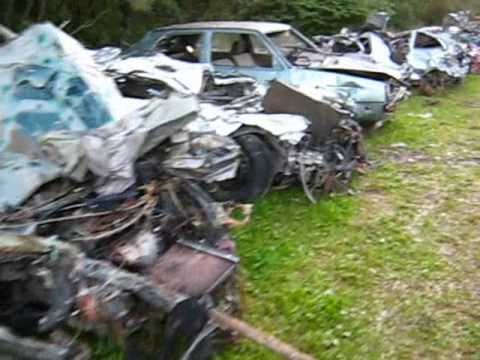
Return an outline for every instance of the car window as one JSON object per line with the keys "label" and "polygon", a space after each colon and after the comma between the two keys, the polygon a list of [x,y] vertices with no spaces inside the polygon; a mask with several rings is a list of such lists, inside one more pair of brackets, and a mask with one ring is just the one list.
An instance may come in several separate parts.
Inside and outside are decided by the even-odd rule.
{"label": "car window", "polygon": [[353,40],[346,38],[336,38],[333,42],[332,47],[332,51],[335,53],[342,53],[340,54],[349,53],[359,53],[363,50],[362,49],[358,43],[354,40]]}
{"label": "car window", "polygon": [[256,35],[251,34],[231,33],[224,33],[218,32],[213,34],[212,43],[212,51],[211,56],[213,65],[220,65],[246,67],[255,67],[272,68],[274,65],[274,58],[271,52],[266,46],[262,39]]}
{"label": "car window", "polygon": [[436,39],[433,37],[426,34],[421,33],[417,33],[415,40],[415,44],[414,47],[417,48],[433,48],[442,47],[441,43]]}
{"label": "car window", "polygon": [[372,52],[372,50],[369,38],[365,38],[365,37],[359,40],[363,47],[366,54],[371,54]]}
{"label": "car window", "polygon": [[309,51],[315,51],[315,49],[311,47],[311,45],[291,30],[286,30],[288,31],[284,31],[269,33],[267,36],[272,40],[274,44],[278,46],[287,57],[293,52],[298,50]]}
{"label": "car window", "polygon": [[175,59],[193,63],[199,63],[201,60],[201,55],[203,47],[203,34],[173,34],[171,35],[167,35],[163,37],[157,42],[155,50]]}
{"label": "car window", "polygon": [[270,54],[270,50],[266,47],[265,43],[259,37],[255,36],[251,36],[251,40],[254,54],[259,55],[268,55]]}
{"label": "car window", "polygon": [[391,52],[391,57],[390,57],[392,61],[398,64],[403,64],[407,61],[407,57],[410,51],[409,40],[411,35],[406,35],[395,39],[390,42]]}

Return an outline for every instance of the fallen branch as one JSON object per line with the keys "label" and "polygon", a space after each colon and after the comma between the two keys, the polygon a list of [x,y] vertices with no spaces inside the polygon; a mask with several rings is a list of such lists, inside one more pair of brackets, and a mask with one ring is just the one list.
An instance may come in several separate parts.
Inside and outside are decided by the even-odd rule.
{"label": "fallen branch", "polygon": [[105,15],[111,11],[108,9],[107,9],[98,14],[98,16],[96,17],[91,21],[81,25],[76,29],[69,34],[72,36],[73,36],[85,29],[92,27]]}
{"label": "fallen branch", "polygon": [[8,28],[3,25],[0,24],[0,36],[2,36],[7,40],[11,40],[17,37],[17,34]]}
{"label": "fallen branch", "polygon": [[70,18],[69,20],[66,20],[62,22],[59,26],[59,29],[63,30],[64,29],[71,23],[71,22]]}
{"label": "fallen branch", "polygon": [[[158,285],[142,276],[137,275],[120,269],[105,262],[86,259],[82,271],[86,277],[97,281],[102,284],[108,284],[114,288],[129,292],[135,295],[151,306],[168,312],[172,311],[175,307],[188,300],[188,298],[172,292],[164,287]],[[253,327],[238,319],[234,318],[215,309],[209,309],[208,314],[213,322],[222,329],[235,332],[281,355],[286,359],[291,360],[317,360],[313,357],[303,353],[286,343]]]}
{"label": "fallen branch", "polygon": [[285,343],[271,335],[267,334],[262,331],[257,329],[242,321],[225,314],[213,308],[209,313],[210,318],[220,327],[225,330],[233,331],[271,350],[289,360],[317,360],[313,357],[301,352],[290,345]]}

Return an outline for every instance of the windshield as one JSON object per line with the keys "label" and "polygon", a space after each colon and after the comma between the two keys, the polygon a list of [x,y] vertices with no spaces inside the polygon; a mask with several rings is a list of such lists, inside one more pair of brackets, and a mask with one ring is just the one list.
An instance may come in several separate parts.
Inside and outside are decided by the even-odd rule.
{"label": "windshield", "polygon": [[291,30],[286,30],[288,31],[275,32],[267,34],[267,35],[274,43],[284,54],[289,59],[293,54],[300,52],[318,52],[309,42],[304,39],[298,34]]}

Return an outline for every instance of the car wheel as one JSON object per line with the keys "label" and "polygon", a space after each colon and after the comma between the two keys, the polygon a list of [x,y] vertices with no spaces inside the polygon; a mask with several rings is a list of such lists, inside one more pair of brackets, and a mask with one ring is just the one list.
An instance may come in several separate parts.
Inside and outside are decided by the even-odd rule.
{"label": "car wheel", "polygon": [[235,178],[224,182],[218,183],[214,192],[214,198],[220,201],[225,201],[232,200],[238,202],[250,202],[264,195],[269,191],[275,175],[274,157],[270,148],[260,137],[254,134],[245,134],[234,138],[241,147],[242,152],[240,165]]}

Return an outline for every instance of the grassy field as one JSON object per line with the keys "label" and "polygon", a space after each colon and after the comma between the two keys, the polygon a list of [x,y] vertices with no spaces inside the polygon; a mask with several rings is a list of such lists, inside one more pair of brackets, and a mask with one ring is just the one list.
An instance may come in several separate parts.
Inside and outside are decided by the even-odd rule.
{"label": "grassy field", "polygon": [[[476,209],[480,202],[480,78],[470,78],[463,86],[438,95],[434,98],[414,97],[400,107],[390,123],[367,138],[372,169],[368,174],[357,178],[353,185],[354,194],[329,197],[317,205],[311,205],[299,189],[275,193],[257,204],[252,224],[236,232],[242,263],[245,319],[321,359],[480,359],[480,276],[480,212]],[[274,355],[248,342],[240,342],[219,358],[225,360],[278,359]]]}
{"label": "grassy field", "polygon": [[[372,167],[368,174],[358,177],[353,184],[353,193],[330,196],[317,205],[310,204],[299,189],[274,193],[257,204],[251,225],[241,229],[235,233],[242,262],[243,318],[249,322],[271,333],[320,359],[480,359],[480,279],[478,275],[480,255],[480,214],[477,210],[480,200],[480,78],[470,78],[464,85],[431,98],[415,97],[403,104],[390,122],[384,128],[369,135],[367,141]],[[247,341],[240,341],[220,356],[218,360],[274,360],[276,356]],[[102,359],[118,357],[103,355],[109,351],[101,351],[96,358]]]}

